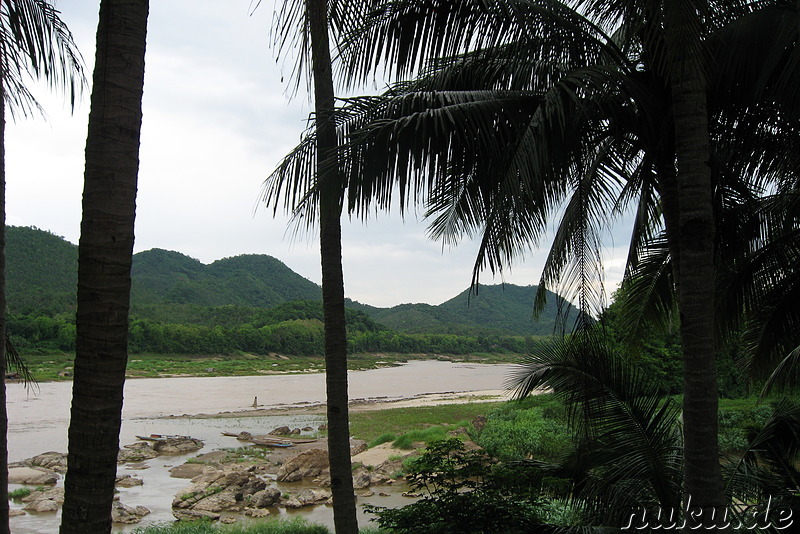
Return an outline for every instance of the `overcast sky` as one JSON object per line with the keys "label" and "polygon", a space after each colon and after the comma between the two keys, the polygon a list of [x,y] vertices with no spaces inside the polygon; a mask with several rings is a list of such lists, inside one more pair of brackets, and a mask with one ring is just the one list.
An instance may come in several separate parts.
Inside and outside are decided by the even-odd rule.
{"label": "overcast sky", "polygon": [[[273,15],[272,2],[267,0],[251,15],[251,0],[153,0],[150,6],[136,227],[136,252],[156,248],[178,251],[206,263],[226,257],[252,253],[272,255],[309,280],[320,283],[318,241],[313,233],[296,239],[286,234],[288,218],[257,205],[262,182],[279,161],[300,139],[311,105],[303,87],[292,99],[285,79],[292,69],[277,62],[268,37]],[[7,224],[39,227],[77,243],[79,238],[84,148],[89,102],[88,89],[74,114],[70,114],[64,99],[38,93],[49,117],[9,122],[6,138],[7,156]],[[380,307],[409,302],[441,303],[469,286],[475,247],[470,242],[448,251],[426,238],[424,221],[392,214],[373,218],[365,224],[359,221],[343,223],[343,250],[346,292],[350,298]],[[55,4],[74,35],[87,65],[87,78],[91,79],[99,0],[61,0]],[[505,273],[504,281],[521,285],[537,284],[546,251],[537,251]],[[606,285],[609,295],[621,277],[625,239],[606,251]],[[483,283],[500,283],[485,272]]]}

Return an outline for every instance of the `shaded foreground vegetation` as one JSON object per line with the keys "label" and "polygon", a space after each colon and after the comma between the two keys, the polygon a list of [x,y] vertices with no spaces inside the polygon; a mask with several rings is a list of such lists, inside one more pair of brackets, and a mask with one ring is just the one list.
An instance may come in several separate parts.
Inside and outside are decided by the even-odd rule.
{"label": "shaded foreground vegetation", "polygon": [[[135,534],[330,534],[330,530],[326,526],[312,524],[300,519],[292,520],[272,520],[250,525],[221,525],[208,521],[201,521],[193,523],[173,523],[149,526],[135,530]],[[360,534],[382,534],[380,529],[369,528],[359,530]]]}

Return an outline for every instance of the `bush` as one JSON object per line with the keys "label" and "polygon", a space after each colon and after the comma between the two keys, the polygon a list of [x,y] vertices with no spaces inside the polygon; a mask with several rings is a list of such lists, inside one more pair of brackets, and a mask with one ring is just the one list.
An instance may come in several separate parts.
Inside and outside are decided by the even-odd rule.
{"label": "bush", "polygon": [[364,508],[378,516],[376,520],[381,527],[402,534],[463,534],[496,533],[514,534],[533,531],[539,523],[537,495],[536,477],[531,477],[517,466],[511,469],[493,467],[489,457],[481,451],[466,451],[461,440],[454,438],[432,443],[420,457],[409,463],[411,473],[407,478],[412,487],[426,494],[421,500],[398,509],[369,506]]}
{"label": "bush", "polygon": [[542,408],[516,409],[503,407],[489,415],[486,425],[480,435],[478,442],[490,455],[504,461],[511,461],[526,458],[553,460],[562,456],[564,451],[569,450],[572,444],[572,434],[568,426],[561,420],[544,418]]}

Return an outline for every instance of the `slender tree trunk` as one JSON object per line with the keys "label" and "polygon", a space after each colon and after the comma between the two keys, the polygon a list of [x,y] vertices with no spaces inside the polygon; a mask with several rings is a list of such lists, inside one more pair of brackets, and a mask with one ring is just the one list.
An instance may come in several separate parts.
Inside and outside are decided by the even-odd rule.
{"label": "slender tree trunk", "polygon": [[[8,479],[8,424],[6,386],[5,379],[8,366],[5,341],[6,319],[5,251],[6,245],[5,214],[5,198],[6,186],[5,163],[5,82],[2,71],[0,74],[0,369],[1,373],[0,378],[0,436],[2,436],[2,444],[0,448],[0,534],[10,533],[9,516]],[[4,55],[6,50],[0,45],[0,55]],[[0,66],[5,64],[4,58],[0,56]]]}
{"label": "slender tree trunk", "polygon": [[[705,77],[701,59],[694,55],[700,48],[699,14],[694,22],[683,5],[684,13],[672,17],[673,26],[667,29],[668,46],[674,53],[671,76],[678,174],[677,181],[679,211],[678,247],[680,251],[678,296],[684,364],[684,491],[694,510],[703,509],[702,518],[688,513],[689,529],[697,528],[695,521],[700,519],[704,524],[721,523],[721,511],[726,506],[719,459],[718,438],[718,395],[715,360],[715,321],[714,226]],[[674,10],[679,2],[673,0],[669,5]],[[690,9],[701,9],[699,0]]]}
{"label": "slender tree trunk", "polygon": [[325,340],[328,440],[335,528],[336,534],[357,534],[358,530],[352,478],[349,431],[347,368],[347,353],[341,237],[342,187],[336,158],[337,139],[333,117],[334,107],[334,93],[328,33],[327,0],[305,0],[311,40],[317,139],[317,175],[320,186],[320,240]]}
{"label": "slender tree trunk", "polygon": [[102,0],[97,35],[97,47],[86,149],[86,162],[79,258],[76,354],[69,438],[68,465],[61,528],[62,533],[110,532],[126,366],[131,263],[132,259],[144,72],[144,61],[148,0]]}

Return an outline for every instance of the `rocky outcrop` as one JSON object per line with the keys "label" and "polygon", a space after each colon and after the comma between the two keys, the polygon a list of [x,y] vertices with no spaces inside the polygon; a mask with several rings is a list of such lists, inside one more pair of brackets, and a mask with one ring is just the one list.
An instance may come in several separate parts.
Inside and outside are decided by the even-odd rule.
{"label": "rocky outcrop", "polygon": [[242,511],[248,508],[256,508],[273,505],[280,496],[280,492],[273,488],[266,489],[267,483],[248,470],[223,470],[212,467],[207,467],[204,473],[192,479],[192,484],[177,494],[172,504],[174,516],[181,520],[197,519],[202,516],[219,519],[219,512],[226,511]]}
{"label": "rocky outcrop", "polygon": [[67,471],[67,454],[63,453],[49,451],[21,461],[10,464],[9,467],[23,466],[28,467],[37,467],[63,474]]}
{"label": "rocky outcrop", "polygon": [[298,508],[327,502],[331,497],[331,492],[323,489],[306,489],[295,495],[291,495],[282,501],[282,505],[288,508]]}
{"label": "rocky outcrop", "polygon": [[126,474],[124,475],[118,475],[115,480],[115,485],[121,487],[129,487],[127,488],[144,485],[142,479]]}
{"label": "rocky outcrop", "polygon": [[58,487],[45,490],[38,490],[21,499],[25,504],[24,510],[31,512],[56,512],[64,502],[64,488]]}
{"label": "rocky outcrop", "polygon": [[301,480],[303,478],[312,478],[321,474],[321,472],[329,467],[329,463],[327,451],[322,449],[314,448],[303,452],[287,460],[279,469],[276,477],[278,482],[289,482]]}
{"label": "rocky outcrop", "polygon": [[149,514],[150,510],[143,506],[130,507],[123,504],[119,501],[115,500],[112,505],[111,517],[114,524],[135,524],[140,522],[141,518]]}
{"label": "rocky outcrop", "polygon": [[147,442],[137,442],[135,443],[126,445],[118,452],[118,463],[125,463],[140,462],[155,458],[160,455]]}
{"label": "rocky outcrop", "polygon": [[53,471],[38,467],[17,466],[19,467],[9,467],[8,472],[8,477],[9,483],[33,485],[54,485],[61,476]]}
{"label": "rocky outcrop", "polygon": [[203,441],[194,438],[181,436],[183,437],[172,437],[159,441],[152,442],[152,449],[161,454],[181,454],[191,452],[198,450],[204,446]]}
{"label": "rocky outcrop", "polygon": [[274,487],[268,487],[253,494],[248,501],[248,506],[255,508],[264,508],[278,504],[280,501],[281,495],[281,491]]}
{"label": "rocky outcrop", "polygon": [[173,516],[180,521],[195,521],[204,519],[219,520],[221,516],[219,513],[189,509],[173,509]]}

